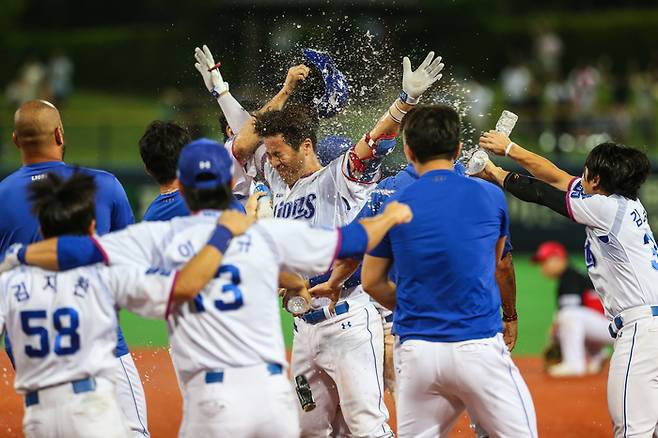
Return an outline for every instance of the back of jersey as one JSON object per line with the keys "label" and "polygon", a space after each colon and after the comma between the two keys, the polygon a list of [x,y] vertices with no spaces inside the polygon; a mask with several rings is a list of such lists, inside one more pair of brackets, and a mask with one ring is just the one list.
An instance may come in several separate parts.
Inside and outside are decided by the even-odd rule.
{"label": "back of jersey", "polygon": [[[224,255],[215,279],[211,281],[195,299],[172,310],[168,317],[170,342],[173,360],[180,379],[185,382],[198,372],[268,363],[286,364],[286,358],[280,320],[278,297],[278,278],[280,269],[290,269],[315,276],[328,270],[339,242],[336,230],[313,229],[306,223],[273,219],[259,221],[243,235],[233,239]],[[138,264],[140,258],[165,269],[179,269],[204,246],[215,227],[220,213],[216,211],[203,211],[193,216],[176,218],[168,222],[155,222],[138,224],[121,232],[102,236],[99,241],[111,264]]]}
{"label": "back of jersey", "polygon": [[92,376],[101,376],[112,379],[116,371],[113,359],[117,341],[117,318],[113,299],[101,277],[100,266],[92,266],[63,272],[52,272],[33,267],[19,267],[0,276],[0,328],[4,325],[13,347],[16,369],[15,389],[20,392],[27,392]]}

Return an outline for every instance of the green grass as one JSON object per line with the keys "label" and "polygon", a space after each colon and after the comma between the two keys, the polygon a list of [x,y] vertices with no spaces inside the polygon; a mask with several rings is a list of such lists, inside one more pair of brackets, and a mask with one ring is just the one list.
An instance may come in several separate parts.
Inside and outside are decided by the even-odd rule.
{"label": "green grass", "polygon": [[[520,355],[536,355],[541,352],[545,344],[555,308],[555,281],[548,281],[542,276],[537,267],[531,264],[528,255],[516,255],[515,260],[517,283],[517,305],[519,316],[519,335],[517,345],[514,352]],[[127,312],[122,312],[121,321],[125,336],[130,346],[135,347],[155,347],[167,345],[166,324],[162,321],[145,320]],[[286,344],[289,348],[292,341],[292,319],[288,313],[281,310],[283,330]],[[578,261],[582,267],[582,261],[574,257],[574,264],[578,267]]]}

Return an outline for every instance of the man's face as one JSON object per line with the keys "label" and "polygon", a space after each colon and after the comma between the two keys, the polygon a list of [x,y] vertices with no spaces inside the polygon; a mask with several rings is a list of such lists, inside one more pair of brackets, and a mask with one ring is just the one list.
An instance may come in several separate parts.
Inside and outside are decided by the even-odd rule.
{"label": "man's face", "polygon": [[264,142],[266,149],[267,157],[270,163],[277,171],[286,184],[292,185],[301,177],[304,170],[304,154],[302,150],[296,151],[284,140],[282,135],[278,135],[264,138]]}
{"label": "man's face", "polygon": [[597,177],[590,179],[589,171],[585,166],[582,177],[582,182],[583,190],[585,194],[595,194],[599,186],[599,178]]}

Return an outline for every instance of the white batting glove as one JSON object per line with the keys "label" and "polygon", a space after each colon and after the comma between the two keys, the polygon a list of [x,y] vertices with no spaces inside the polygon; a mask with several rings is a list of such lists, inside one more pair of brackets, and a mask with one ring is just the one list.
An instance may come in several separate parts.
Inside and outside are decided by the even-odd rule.
{"label": "white batting glove", "polygon": [[416,104],[419,98],[431,85],[442,77],[440,73],[445,65],[441,63],[442,57],[439,56],[434,59],[434,52],[431,50],[416,71],[412,71],[411,62],[408,57],[403,57],[403,75],[402,92],[400,97],[403,102],[410,104]]}
{"label": "white batting glove", "polygon": [[203,45],[203,50],[196,46],[194,56],[196,60],[195,67],[200,73],[209,92],[216,98],[220,95],[229,90],[229,84],[224,81],[218,67],[215,67],[216,65],[215,61],[211,52],[207,45]]}
{"label": "white batting glove", "polygon": [[18,257],[18,252],[25,246],[19,243],[15,243],[7,248],[6,252],[2,255],[0,255],[0,273],[8,271],[22,264]]}

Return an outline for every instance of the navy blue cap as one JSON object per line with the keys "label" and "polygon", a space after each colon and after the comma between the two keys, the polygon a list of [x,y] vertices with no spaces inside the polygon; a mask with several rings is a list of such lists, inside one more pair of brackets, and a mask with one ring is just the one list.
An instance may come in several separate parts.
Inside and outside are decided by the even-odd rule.
{"label": "navy blue cap", "polygon": [[322,166],[327,166],[329,163],[343,154],[352,147],[353,143],[349,138],[340,136],[330,135],[319,141],[316,146],[316,153]]}
{"label": "navy blue cap", "polygon": [[311,64],[319,70],[324,81],[325,87],[325,94],[322,96],[318,106],[318,113],[321,118],[328,118],[334,116],[344,109],[347,104],[348,98],[348,85],[344,75],[336,67],[329,54],[312,49],[304,48],[303,54]]}
{"label": "navy blue cap", "polygon": [[226,150],[221,143],[205,138],[201,138],[186,145],[181,151],[178,162],[177,172],[177,176],[181,185],[192,188],[203,189],[211,189],[226,185],[230,182],[233,174],[233,161]]}

